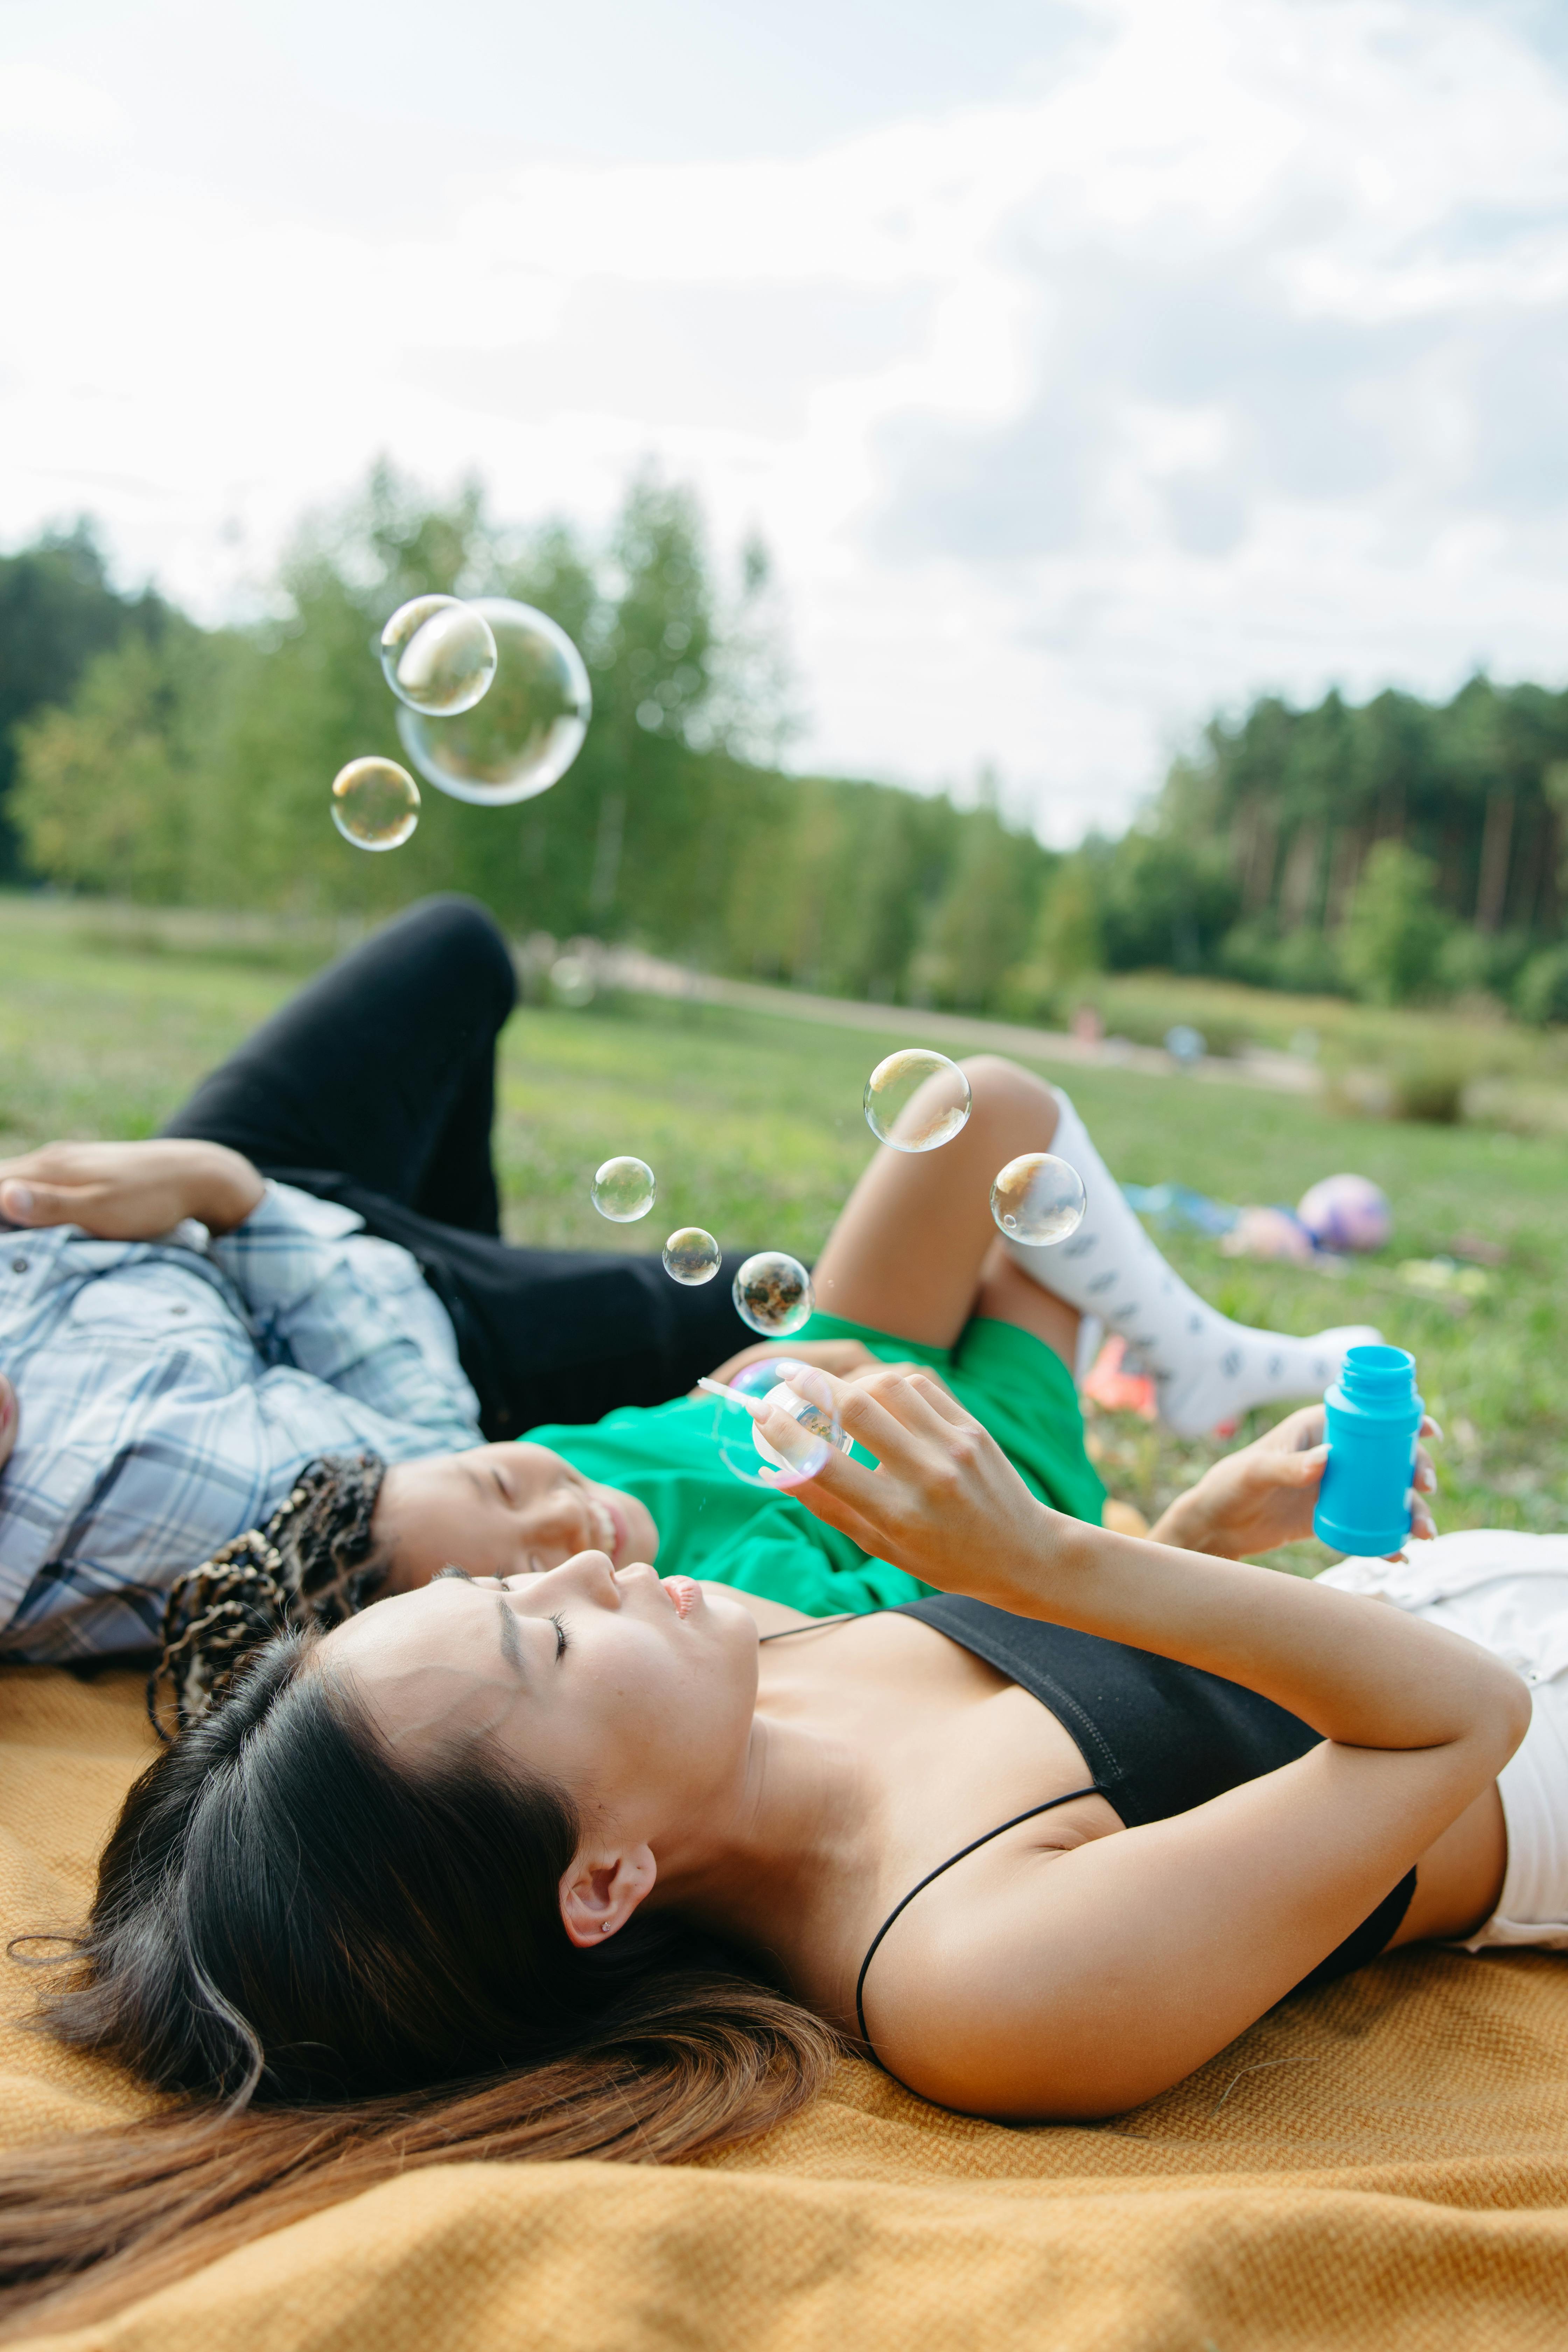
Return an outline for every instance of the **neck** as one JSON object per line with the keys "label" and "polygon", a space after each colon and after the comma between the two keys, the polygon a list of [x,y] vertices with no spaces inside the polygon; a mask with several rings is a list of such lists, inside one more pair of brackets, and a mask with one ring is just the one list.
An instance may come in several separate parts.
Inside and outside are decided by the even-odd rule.
{"label": "neck", "polygon": [[814,1916],[847,1873],[860,1867],[880,1811],[879,1792],[863,1750],[840,1735],[814,1725],[759,1713],[753,1717],[742,1786],[732,1808],[705,1825],[700,1845],[662,1865],[655,1899],[731,1939],[787,1958],[803,1924]]}

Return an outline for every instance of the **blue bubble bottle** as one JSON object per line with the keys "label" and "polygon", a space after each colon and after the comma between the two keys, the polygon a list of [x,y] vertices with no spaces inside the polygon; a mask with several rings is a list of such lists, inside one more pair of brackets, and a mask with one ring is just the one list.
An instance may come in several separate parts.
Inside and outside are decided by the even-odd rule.
{"label": "blue bubble bottle", "polygon": [[1330,1450],[1313,1519],[1314,1534],[1330,1548],[1351,1556],[1377,1557],[1400,1549],[1410,1533],[1409,1498],[1424,1403],[1415,1385],[1415,1359],[1406,1350],[1385,1345],[1358,1345],[1347,1349],[1339,1382],[1325,1391],[1326,1437]]}

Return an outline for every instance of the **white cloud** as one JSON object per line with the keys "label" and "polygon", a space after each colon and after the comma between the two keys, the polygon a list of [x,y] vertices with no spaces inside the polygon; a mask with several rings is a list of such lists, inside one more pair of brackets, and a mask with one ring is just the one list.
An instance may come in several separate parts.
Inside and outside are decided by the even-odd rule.
{"label": "white cloud", "polygon": [[[935,782],[995,757],[1053,835],[1118,818],[1153,781],[1173,734],[1257,687],[1450,687],[1477,656],[1510,673],[1562,674],[1568,638],[1568,374],[1561,311],[1568,274],[1568,88],[1505,16],[1420,0],[1098,0],[1019,95],[944,106],[785,158],[618,162],[442,153],[414,204],[385,123],[300,116],[292,136],[278,89],[225,84],[236,154],[275,134],[276,173],[232,170],[51,64],[1,68],[54,124],[97,124],[47,187],[47,234],[12,247],[0,431],[28,465],[0,520],[12,538],[51,511],[99,508],[126,559],[216,610],[305,501],[343,488],[380,449],[437,480],[478,466],[504,511],[607,513],[626,468],[647,450],[700,486],[724,540],[758,520],[779,551],[816,729],[802,755],[827,765]],[[308,136],[331,147],[333,202],[309,203]],[[247,532],[237,555],[218,535],[232,516]]]}
{"label": "white cloud", "polygon": [[47,65],[21,60],[0,61],[0,137],[15,142],[23,152],[35,142],[77,152],[119,140],[127,127],[124,109],[113,95],[69,73]]}

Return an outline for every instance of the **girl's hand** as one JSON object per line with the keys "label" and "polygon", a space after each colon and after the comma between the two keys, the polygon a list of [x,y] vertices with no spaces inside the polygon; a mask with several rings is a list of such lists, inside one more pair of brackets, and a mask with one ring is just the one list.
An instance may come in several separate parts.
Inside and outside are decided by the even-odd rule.
{"label": "girl's hand", "polygon": [[[1233,1559],[1260,1554],[1312,1534],[1311,1519],[1330,1448],[1323,1443],[1324,1408],[1321,1403],[1300,1409],[1251,1444],[1215,1463],[1194,1486],[1173,1502],[1150,1532],[1153,1541]],[[1425,1496],[1436,1490],[1436,1475],[1426,1447],[1419,1447],[1411,1499],[1413,1539],[1429,1539],[1436,1530]],[[1422,1436],[1441,1435],[1428,1416],[1422,1423]]]}
{"label": "girl's hand", "polygon": [[[844,1430],[878,1460],[875,1472],[835,1451],[816,1476],[792,1490],[793,1497],[874,1557],[890,1561],[937,1588],[1016,1610],[1026,1601],[1038,1611],[1042,1560],[1048,1560],[1058,1516],[1034,1497],[994,1440],[927,1370],[879,1365],[873,1372],[832,1383]],[[757,1415],[763,1436],[769,1436],[770,1413]],[[793,1432],[781,1414],[781,1438]]]}
{"label": "girl's hand", "polygon": [[73,1224],[100,1238],[153,1241],[190,1216],[217,1234],[231,1230],[251,1213],[263,1196],[264,1185],[254,1167],[237,1152],[210,1142],[173,1139],[129,1142],[56,1142],[0,1164],[0,1215],[20,1228]]}

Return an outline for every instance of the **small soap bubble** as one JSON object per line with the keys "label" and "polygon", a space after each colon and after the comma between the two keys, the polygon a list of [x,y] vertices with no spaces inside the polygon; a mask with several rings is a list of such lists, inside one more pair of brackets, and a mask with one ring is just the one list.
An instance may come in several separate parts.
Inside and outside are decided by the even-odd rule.
{"label": "small soap bubble", "polygon": [[805,1268],[794,1257],[780,1252],[763,1252],[745,1259],[733,1279],[732,1297],[737,1312],[746,1325],[764,1338],[786,1337],[801,1328],[814,1311],[815,1302],[811,1281]]}
{"label": "small soap bubble", "polygon": [[1036,1246],[1061,1242],[1077,1230],[1084,1216],[1087,1205],[1084,1186],[1075,1168],[1049,1152],[1023,1154],[1008,1162],[997,1174],[990,1193],[991,1213],[997,1226],[1007,1237]]}
{"label": "small soap bubble", "polygon": [[574,759],[584,737],[593,702],[586,670],[575,646],[549,616],[512,599],[476,598],[466,608],[485,622],[494,640],[498,659],[492,684],[476,707],[455,718],[405,708],[396,713],[400,739],[413,764],[427,782],[457,799],[491,807],[528,800],[554,783]]}
{"label": "small soap bubble", "polygon": [[[798,1486],[818,1474],[835,1449],[847,1454],[853,1442],[844,1432],[829,1378],[816,1368],[784,1357],[745,1367],[726,1388],[708,1381],[701,1384],[715,1399],[714,1436],[721,1458],[729,1473],[748,1485],[777,1490]],[[765,1436],[757,1415],[765,1408],[795,1423],[792,1431],[773,1422]]]}
{"label": "small soap bubble", "polygon": [[613,1222],[628,1223],[644,1217],[652,1208],[657,1192],[653,1171],[640,1159],[623,1155],[607,1160],[596,1170],[590,1196],[599,1214]]}
{"label": "small soap bubble", "polygon": [[496,640],[487,621],[474,607],[448,595],[431,594],[414,599],[398,609],[386,623],[380,640],[380,656],[386,681],[402,703],[417,711],[448,718],[469,710],[486,695],[496,674],[498,656]]}
{"label": "small soap bubble", "polygon": [[888,1055],[875,1067],[867,1081],[862,1100],[867,1122],[879,1139],[907,1154],[925,1152],[946,1143],[962,1129],[969,1118],[972,1104],[971,1087],[962,1068],[935,1050],[905,1048]]}
{"label": "small soap bubble", "polygon": [[377,852],[394,849],[407,842],[417,827],[421,796],[412,777],[398,764],[380,757],[363,757],[345,765],[331,783],[330,803],[332,822],[343,838],[357,847]]}
{"label": "small soap bubble", "polygon": [[662,1254],[664,1267],[672,1279],[685,1286],[696,1286],[710,1281],[721,1270],[721,1254],[717,1239],[706,1231],[696,1226],[679,1229],[668,1237]]}

